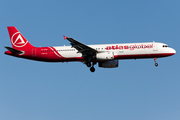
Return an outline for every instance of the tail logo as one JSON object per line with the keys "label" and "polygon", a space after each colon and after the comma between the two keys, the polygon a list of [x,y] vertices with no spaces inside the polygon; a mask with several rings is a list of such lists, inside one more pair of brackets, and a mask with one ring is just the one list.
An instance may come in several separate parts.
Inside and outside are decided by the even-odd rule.
{"label": "tail logo", "polygon": [[13,34],[11,38],[11,41],[13,45],[17,47],[21,47],[25,46],[28,42],[29,41],[24,40],[20,32],[17,32]]}

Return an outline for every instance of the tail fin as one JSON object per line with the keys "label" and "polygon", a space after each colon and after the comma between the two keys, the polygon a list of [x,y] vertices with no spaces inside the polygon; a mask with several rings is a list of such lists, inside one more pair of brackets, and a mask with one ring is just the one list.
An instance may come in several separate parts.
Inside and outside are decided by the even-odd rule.
{"label": "tail fin", "polygon": [[14,26],[10,26],[12,27],[7,27],[9,34],[11,42],[13,48],[19,50],[26,50],[30,48],[31,48],[35,47],[31,45],[23,36]]}

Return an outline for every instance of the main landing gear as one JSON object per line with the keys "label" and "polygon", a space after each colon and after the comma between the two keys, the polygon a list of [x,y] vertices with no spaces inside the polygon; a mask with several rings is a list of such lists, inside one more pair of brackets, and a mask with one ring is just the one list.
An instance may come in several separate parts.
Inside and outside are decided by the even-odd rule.
{"label": "main landing gear", "polygon": [[154,58],[156,68],[158,66],[157,59],[158,58]]}
{"label": "main landing gear", "polygon": [[95,71],[94,65],[97,63],[93,62],[91,67],[91,62],[86,62],[88,63],[85,63],[87,67],[90,67],[90,71],[92,72],[96,72]]}
{"label": "main landing gear", "polygon": [[91,67],[90,70],[91,72],[95,72],[95,68],[93,67]]}

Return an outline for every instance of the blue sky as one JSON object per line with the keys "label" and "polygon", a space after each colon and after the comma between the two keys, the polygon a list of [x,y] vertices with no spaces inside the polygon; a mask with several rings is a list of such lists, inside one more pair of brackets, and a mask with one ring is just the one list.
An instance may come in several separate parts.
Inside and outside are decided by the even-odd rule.
{"label": "blue sky", "polygon": [[[53,0],[49,1],[45,0],[33,0],[29,1],[19,0],[1,0],[0,5],[0,33],[1,45],[0,49],[1,53],[0,72],[0,120],[37,120],[41,119],[46,120],[102,120],[161,120],[179,120],[180,116],[180,76],[179,71],[180,65],[179,61],[180,29],[180,0],[116,0],[107,1],[95,0]],[[49,63],[27,60],[4,55],[5,46],[11,46],[9,37],[6,26],[15,26],[33,46],[53,46],[70,45],[68,41],[63,40],[63,35],[75,38],[83,43],[88,44],[128,43],[143,42],[149,42],[154,41],[166,43],[177,51],[176,55],[166,58],[162,58],[158,59],[159,66],[155,68],[153,59],[131,60],[119,60],[119,68],[109,69],[100,68],[96,65],[96,72],[92,74],[84,64],[76,62],[72,63]]]}

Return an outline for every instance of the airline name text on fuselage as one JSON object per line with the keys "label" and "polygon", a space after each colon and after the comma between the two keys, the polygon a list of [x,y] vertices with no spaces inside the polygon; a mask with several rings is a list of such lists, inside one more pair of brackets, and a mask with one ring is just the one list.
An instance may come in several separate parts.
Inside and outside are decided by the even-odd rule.
{"label": "airline name text on fuselage", "polygon": [[143,44],[135,45],[137,44],[133,45],[127,45],[121,46],[123,45],[118,46],[120,45],[108,46],[107,45],[106,50],[120,50],[127,49],[131,50],[138,49],[146,49],[147,48],[148,49],[153,48],[153,44],[149,44],[147,45]]}

